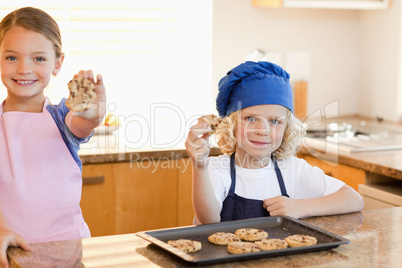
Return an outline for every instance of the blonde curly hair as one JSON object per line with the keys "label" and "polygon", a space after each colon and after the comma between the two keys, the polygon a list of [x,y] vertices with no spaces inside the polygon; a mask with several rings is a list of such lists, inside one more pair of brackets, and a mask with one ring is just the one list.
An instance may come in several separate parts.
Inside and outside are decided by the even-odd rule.
{"label": "blonde curly hair", "polygon": [[[282,142],[278,149],[273,152],[274,157],[278,159],[287,157],[296,154],[300,148],[300,145],[305,134],[305,130],[301,121],[295,117],[293,113],[289,109],[288,111],[285,130]],[[234,112],[224,119],[225,123],[219,125],[217,132],[217,144],[220,149],[222,153],[230,155],[236,151],[237,141],[235,137],[235,131],[238,125],[238,121],[240,110],[235,112]]]}

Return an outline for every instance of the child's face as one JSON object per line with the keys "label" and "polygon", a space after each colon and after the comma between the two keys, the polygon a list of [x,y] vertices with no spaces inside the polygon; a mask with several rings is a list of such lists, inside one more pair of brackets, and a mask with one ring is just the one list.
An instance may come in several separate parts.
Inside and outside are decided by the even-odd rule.
{"label": "child's face", "polygon": [[[270,154],[274,151],[281,145],[286,127],[287,119],[288,109],[280,105],[258,105],[242,109],[239,114],[239,118],[238,125],[235,131],[235,136],[238,142],[236,149],[236,153],[238,156],[240,161],[246,161],[248,167],[252,169],[254,165],[257,165],[253,168],[261,168],[260,164],[265,165],[269,160]],[[264,159],[263,163],[260,162]],[[241,162],[240,165],[244,166]]]}
{"label": "child's face", "polygon": [[56,59],[55,50],[51,41],[41,34],[19,26],[15,26],[6,32],[0,47],[0,63],[1,79],[8,91],[9,96],[12,95],[22,98],[26,98],[43,95],[43,91],[49,83],[52,74],[57,74],[62,65],[63,57]]}

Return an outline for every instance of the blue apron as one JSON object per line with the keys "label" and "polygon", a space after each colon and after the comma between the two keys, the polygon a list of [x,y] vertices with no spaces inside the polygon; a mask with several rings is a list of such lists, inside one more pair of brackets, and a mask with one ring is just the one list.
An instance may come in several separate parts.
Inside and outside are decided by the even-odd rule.
{"label": "blue apron", "polygon": [[[263,201],[261,200],[249,199],[239,196],[235,193],[236,178],[235,161],[235,153],[233,153],[230,158],[231,182],[231,186],[228,195],[224,201],[223,206],[221,212],[221,221],[227,221],[244,219],[260,217],[269,216],[269,212],[263,207]],[[281,173],[276,161],[274,157],[271,154],[271,158],[274,164],[276,173],[282,196],[289,197],[287,193]]]}

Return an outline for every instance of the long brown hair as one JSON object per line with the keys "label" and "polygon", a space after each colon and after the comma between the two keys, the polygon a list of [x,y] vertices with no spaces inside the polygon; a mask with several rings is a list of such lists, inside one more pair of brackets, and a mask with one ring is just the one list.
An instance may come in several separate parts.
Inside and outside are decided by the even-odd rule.
{"label": "long brown hair", "polygon": [[62,44],[60,30],[57,23],[50,15],[43,11],[39,9],[31,7],[25,7],[13,11],[3,18],[3,19],[0,23],[0,47],[3,40],[6,32],[12,28],[18,26],[24,27],[25,28],[42,34],[50,40],[54,46],[57,59],[62,55]]}

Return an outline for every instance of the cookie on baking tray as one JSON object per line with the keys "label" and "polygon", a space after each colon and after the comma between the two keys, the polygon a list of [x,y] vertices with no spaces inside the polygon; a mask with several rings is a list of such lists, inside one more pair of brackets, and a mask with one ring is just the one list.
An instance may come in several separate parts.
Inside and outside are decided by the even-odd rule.
{"label": "cookie on baking tray", "polygon": [[227,251],[232,254],[239,254],[255,252],[260,252],[260,248],[258,246],[251,242],[229,242],[229,244],[227,246]]}
{"label": "cookie on baking tray", "polygon": [[265,251],[270,250],[283,249],[288,247],[288,243],[285,241],[281,239],[264,239],[262,240],[257,241],[253,242],[262,250]]}
{"label": "cookie on baking tray", "polygon": [[97,95],[95,91],[95,86],[93,82],[89,79],[79,77],[81,78],[74,78],[68,83],[68,87],[70,92],[69,98],[65,101],[66,106],[71,110],[77,112],[81,111],[85,111],[94,107],[92,106],[96,103]]}
{"label": "cookie on baking tray", "polygon": [[315,237],[307,235],[299,234],[294,234],[296,235],[292,235],[284,239],[288,244],[291,247],[296,247],[309,246],[317,244],[317,240]]}
{"label": "cookie on baking tray", "polygon": [[174,247],[187,253],[197,252],[197,251],[201,250],[201,243],[197,241],[185,239],[179,239],[177,240],[169,240],[167,244]]}
{"label": "cookie on baking tray", "polygon": [[209,236],[208,239],[209,242],[218,245],[226,245],[230,242],[240,242],[241,240],[238,236],[232,233],[224,232],[218,232]]}
{"label": "cookie on baking tray", "polygon": [[261,229],[251,228],[240,228],[242,229],[237,229],[235,232],[235,234],[243,240],[248,241],[255,241],[264,239],[268,238],[268,233]]}

